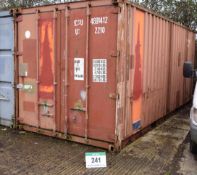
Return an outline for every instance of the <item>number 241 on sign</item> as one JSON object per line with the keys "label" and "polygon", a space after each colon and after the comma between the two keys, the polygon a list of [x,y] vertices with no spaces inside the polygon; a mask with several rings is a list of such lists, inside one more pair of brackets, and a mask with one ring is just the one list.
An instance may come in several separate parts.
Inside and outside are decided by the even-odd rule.
{"label": "number 241 on sign", "polygon": [[86,167],[87,168],[102,168],[107,166],[106,161],[106,153],[104,152],[87,152],[89,153],[85,153]]}

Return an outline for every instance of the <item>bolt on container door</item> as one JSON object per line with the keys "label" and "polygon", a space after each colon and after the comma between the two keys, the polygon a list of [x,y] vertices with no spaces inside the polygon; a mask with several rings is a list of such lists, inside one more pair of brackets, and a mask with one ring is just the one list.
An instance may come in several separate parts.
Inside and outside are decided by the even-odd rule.
{"label": "bolt on container door", "polygon": [[68,98],[64,100],[68,102],[66,107],[68,116],[67,119],[66,132],[78,136],[112,142],[114,141],[115,123],[115,99],[114,99],[116,91],[116,58],[112,54],[116,52],[117,34],[117,14],[113,13],[115,11],[115,7],[110,6],[96,7],[77,9],[71,9],[66,13],[70,14],[67,20],[68,52]]}
{"label": "bolt on container door", "polygon": [[13,49],[14,38],[13,35],[14,31],[13,26],[13,20],[11,16],[10,17],[9,12],[0,12],[0,124],[8,126],[10,126],[14,123],[12,121],[14,117],[14,91],[13,87],[14,83],[14,68]]}

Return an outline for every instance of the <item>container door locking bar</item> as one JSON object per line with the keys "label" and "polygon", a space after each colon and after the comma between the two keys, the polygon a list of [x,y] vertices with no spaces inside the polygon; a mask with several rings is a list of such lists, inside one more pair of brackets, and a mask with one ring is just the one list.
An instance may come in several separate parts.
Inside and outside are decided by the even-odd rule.
{"label": "container door locking bar", "polygon": [[119,99],[119,94],[117,93],[110,93],[109,95],[109,99],[110,98],[114,100]]}
{"label": "container door locking bar", "polygon": [[42,117],[43,116],[51,117],[55,115],[50,113],[49,114],[48,108],[50,107],[51,109],[54,105],[53,104],[43,103],[45,102],[41,103],[42,102],[38,103],[39,106],[43,106],[44,110],[44,113],[41,113]]}

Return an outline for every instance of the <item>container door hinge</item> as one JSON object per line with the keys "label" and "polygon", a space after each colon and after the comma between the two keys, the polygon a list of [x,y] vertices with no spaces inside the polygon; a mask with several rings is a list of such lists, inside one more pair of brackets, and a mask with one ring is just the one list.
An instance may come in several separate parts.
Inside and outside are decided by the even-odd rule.
{"label": "container door hinge", "polygon": [[91,15],[90,8],[90,4],[88,4],[87,9],[87,13],[86,11],[87,16],[90,16]]}
{"label": "container door hinge", "polygon": [[117,93],[111,93],[109,94],[109,98],[112,98],[110,99],[116,100],[117,99],[118,101],[119,97],[119,94]]}
{"label": "container door hinge", "polygon": [[53,15],[53,19],[57,19],[57,9],[54,9]]}
{"label": "container door hinge", "polygon": [[121,9],[118,5],[118,7],[116,7],[112,10],[112,14],[120,14],[121,13]]}
{"label": "container door hinge", "polygon": [[65,16],[67,19],[70,15],[70,12],[69,11],[70,7],[68,5],[65,9]]}
{"label": "container door hinge", "polygon": [[133,95],[131,95],[127,97],[131,100],[129,101],[133,101]]}
{"label": "container door hinge", "polygon": [[14,53],[16,54],[14,55],[18,56],[22,56],[23,54],[23,52],[18,51]]}
{"label": "container door hinge", "polygon": [[23,21],[23,20],[22,16],[19,16],[15,18],[15,22],[17,22],[18,23]]}
{"label": "container door hinge", "polygon": [[120,51],[118,50],[116,51],[112,51],[111,56],[112,57],[119,57],[120,55]]}

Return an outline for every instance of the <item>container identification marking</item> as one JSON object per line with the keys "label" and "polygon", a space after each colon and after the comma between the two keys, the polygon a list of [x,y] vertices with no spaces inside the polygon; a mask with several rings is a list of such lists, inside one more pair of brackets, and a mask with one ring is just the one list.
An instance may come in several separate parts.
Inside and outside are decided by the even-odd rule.
{"label": "container identification marking", "polygon": [[83,26],[83,19],[77,19],[75,20],[74,21],[74,25],[75,27],[79,26]]}
{"label": "container identification marking", "polygon": [[95,17],[91,18],[91,19],[90,23],[93,25],[102,24],[107,24],[108,22],[108,17],[106,16],[102,17]]}
{"label": "container identification marking", "polygon": [[105,27],[95,27],[95,34],[104,34],[105,32]]}
{"label": "container identification marking", "polygon": [[78,27],[82,27],[84,24],[84,23],[83,19],[75,19],[73,22],[74,27],[75,27],[74,31],[76,36],[80,35],[80,30],[82,30]]}
{"label": "container identification marking", "polygon": [[74,58],[74,80],[84,80],[84,58]]}
{"label": "container identification marking", "polygon": [[[105,34],[106,30],[106,28],[107,27],[103,26],[108,24],[108,17],[106,16],[102,16],[104,17],[93,17],[91,18],[90,22],[94,27],[95,25],[94,30],[94,34],[98,35]],[[100,26],[97,25],[102,25]],[[95,26],[96,25],[98,26]]]}
{"label": "container identification marking", "polygon": [[107,59],[93,59],[93,70],[92,68],[93,74],[93,82],[103,82],[103,83],[107,82]]}

